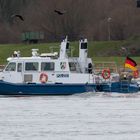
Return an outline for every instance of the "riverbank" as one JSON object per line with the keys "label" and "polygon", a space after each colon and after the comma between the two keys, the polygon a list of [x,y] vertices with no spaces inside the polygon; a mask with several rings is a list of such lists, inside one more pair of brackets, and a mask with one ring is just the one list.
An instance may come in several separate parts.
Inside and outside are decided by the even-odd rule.
{"label": "riverbank", "polygon": [[[124,64],[126,53],[123,49],[124,48],[126,48],[128,54],[139,64],[140,60],[139,53],[139,46],[140,42],[137,38],[137,40],[134,40],[130,39],[132,40],[118,41],[97,41],[99,42],[93,41],[89,41],[88,45],[89,49],[88,55],[94,60],[92,61],[105,62],[114,62],[119,66]],[[39,49],[39,53],[57,51],[55,52],[59,52],[59,47],[60,43],[46,43],[42,44],[5,44],[0,45],[0,64],[2,65],[6,64],[6,58],[12,56],[12,55],[15,50],[21,52],[21,56],[31,56],[31,49]],[[70,48],[69,55],[73,56],[77,56],[78,55],[79,47],[78,41],[76,42],[70,42]]]}

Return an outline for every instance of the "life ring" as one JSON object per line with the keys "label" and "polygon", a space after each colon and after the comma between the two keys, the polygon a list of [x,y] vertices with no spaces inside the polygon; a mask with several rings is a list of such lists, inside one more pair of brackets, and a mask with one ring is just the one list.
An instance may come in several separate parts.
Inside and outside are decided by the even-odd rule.
{"label": "life ring", "polygon": [[134,78],[138,78],[139,76],[139,71],[137,70],[135,71],[133,71],[133,76]]}
{"label": "life ring", "polygon": [[40,76],[40,82],[42,83],[46,83],[48,80],[48,75],[45,73],[41,73]]}
{"label": "life ring", "polygon": [[109,79],[110,77],[110,70],[108,69],[104,69],[102,72],[102,77],[105,79]]}

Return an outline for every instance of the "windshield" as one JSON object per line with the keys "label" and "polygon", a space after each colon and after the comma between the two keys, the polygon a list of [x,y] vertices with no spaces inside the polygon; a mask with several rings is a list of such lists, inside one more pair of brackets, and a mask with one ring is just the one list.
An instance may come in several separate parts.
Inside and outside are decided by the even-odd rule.
{"label": "windshield", "polygon": [[16,63],[12,62],[8,64],[5,70],[6,71],[15,71],[16,69]]}

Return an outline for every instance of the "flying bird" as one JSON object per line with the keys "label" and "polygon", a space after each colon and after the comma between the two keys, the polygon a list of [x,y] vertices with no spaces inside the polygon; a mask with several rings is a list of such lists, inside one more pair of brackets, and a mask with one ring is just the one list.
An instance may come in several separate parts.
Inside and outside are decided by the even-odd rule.
{"label": "flying bird", "polygon": [[11,16],[11,18],[15,18],[16,17],[23,21],[24,21],[24,19],[21,15],[15,14]]}
{"label": "flying bird", "polygon": [[66,13],[66,11],[62,11],[54,10],[54,13],[55,11],[58,15],[62,15]]}

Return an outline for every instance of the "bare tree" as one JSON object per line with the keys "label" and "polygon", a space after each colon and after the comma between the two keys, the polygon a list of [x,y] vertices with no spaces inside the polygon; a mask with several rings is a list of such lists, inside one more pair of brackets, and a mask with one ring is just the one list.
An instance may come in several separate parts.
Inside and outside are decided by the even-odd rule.
{"label": "bare tree", "polygon": [[[106,1],[100,0],[67,0],[69,1],[63,0],[60,1],[56,0],[11,0],[13,1],[5,0],[0,0],[0,23],[3,30],[0,30],[0,32],[5,31],[10,34],[15,33],[15,39],[11,38],[11,42],[15,40],[20,41],[19,35],[23,32],[28,31],[42,31],[45,33],[45,37],[47,41],[54,41],[59,39],[63,36],[68,35],[71,40],[76,40],[82,36],[86,36],[92,40],[108,40],[108,28],[110,29],[110,38],[113,40],[117,40],[129,38],[129,37],[139,35],[140,33],[140,20],[139,16],[140,12],[138,8],[136,8],[136,1],[132,0],[104,0]],[[22,14],[26,20],[23,22],[16,20],[12,20],[11,15],[15,13]],[[61,16],[54,12],[54,10],[65,11]],[[106,20],[110,17],[111,18],[110,25],[108,26],[108,21]]]}

